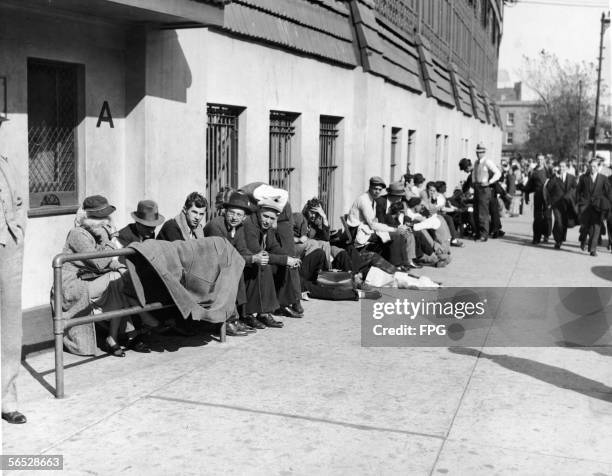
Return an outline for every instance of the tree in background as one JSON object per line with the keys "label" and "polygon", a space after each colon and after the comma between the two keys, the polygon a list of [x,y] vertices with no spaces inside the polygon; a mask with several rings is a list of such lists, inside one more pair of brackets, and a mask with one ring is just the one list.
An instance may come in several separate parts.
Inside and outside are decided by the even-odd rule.
{"label": "tree in background", "polygon": [[555,55],[542,50],[538,58],[525,57],[521,75],[524,83],[535,92],[542,107],[534,124],[529,126],[529,139],[525,145],[526,152],[532,155],[539,152],[552,155],[557,159],[583,156],[583,150],[578,151],[578,143],[584,145],[586,138],[586,132],[593,122],[597,73],[594,63],[578,63],[566,62],[562,64]]}

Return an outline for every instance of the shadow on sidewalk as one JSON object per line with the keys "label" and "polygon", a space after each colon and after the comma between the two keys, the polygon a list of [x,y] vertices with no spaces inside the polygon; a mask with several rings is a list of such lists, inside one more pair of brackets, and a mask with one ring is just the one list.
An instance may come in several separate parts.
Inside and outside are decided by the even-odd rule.
{"label": "shadow on sidewalk", "polygon": [[[153,353],[170,352],[175,352],[184,347],[198,347],[207,345],[211,341],[220,341],[218,336],[219,330],[218,325],[214,325],[206,322],[190,322],[189,329],[196,335],[190,336],[166,335],[159,335],[143,336],[143,340],[147,343]],[[33,352],[33,349],[23,353],[21,363],[25,370],[44,388],[53,395],[55,395],[55,387],[45,380],[45,376],[55,373],[55,368],[39,372],[30,365],[26,359],[28,353]],[[65,370],[109,357],[109,354],[104,353],[99,355],[84,358],[81,360],[63,365]],[[128,350],[127,354],[135,352]]]}
{"label": "shadow on sidewalk", "polygon": [[556,343],[560,347],[564,347],[586,351],[592,351],[597,353],[603,356],[608,356],[612,357],[612,346],[584,346],[573,342],[565,341],[560,341]]}
{"label": "shadow on sidewalk", "polygon": [[597,277],[610,281],[612,281],[612,266],[595,266],[591,268],[591,270]]}
{"label": "shadow on sidewalk", "polygon": [[565,242],[560,249],[554,249],[554,241],[550,241],[547,243],[541,243],[537,245],[532,245],[532,238],[526,235],[510,234],[507,233],[504,237],[496,239],[505,242],[517,244],[554,252],[557,253],[564,252],[568,253],[581,254],[587,256],[589,254],[580,250],[579,244],[569,243]]}
{"label": "shadow on sidewalk", "polygon": [[516,357],[503,354],[490,354],[471,348],[452,347],[447,349],[453,353],[463,355],[487,359],[507,369],[524,374],[544,382],[563,389],[571,390],[589,397],[612,403],[612,388],[600,382],[584,377],[565,369],[524,358]]}

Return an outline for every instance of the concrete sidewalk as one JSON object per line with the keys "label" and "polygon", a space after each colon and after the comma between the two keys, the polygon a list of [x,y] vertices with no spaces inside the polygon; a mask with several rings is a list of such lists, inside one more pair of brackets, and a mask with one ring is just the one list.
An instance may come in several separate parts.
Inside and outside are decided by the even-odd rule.
{"label": "concrete sidewalk", "polygon": [[[360,307],[357,302],[305,302],[306,319],[286,319],[284,329],[267,329],[247,338],[230,338],[222,345],[204,336],[173,341],[151,354],[129,353],[125,359],[112,358],[82,359],[67,354],[66,399],[56,401],[50,392],[53,385],[53,353],[45,352],[28,356],[19,381],[21,407],[30,422],[23,426],[3,424],[3,454],[63,454],[66,474],[280,474],[445,474],[612,475],[612,348],[495,348],[473,349],[427,348],[363,348],[360,341]],[[505,219],[506,238],[482,243],[467,242],[464,249],[453,250],[453,263],[445,269],[425,268],[422,273],[449,286],[611,286],[612,254],[603,250],[596,259],[580,252],[575,243],[575,230],[569,235],[573,242],[563,250],[553,250],[551,245],[535,247],[529,244],[530,224],[525,218]]]}

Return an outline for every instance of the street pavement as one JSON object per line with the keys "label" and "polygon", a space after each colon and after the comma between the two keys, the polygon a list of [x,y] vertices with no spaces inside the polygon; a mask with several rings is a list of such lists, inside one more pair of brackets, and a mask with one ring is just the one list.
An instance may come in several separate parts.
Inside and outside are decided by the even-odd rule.
{"label": "street pavement", "polygon": [[[53,353],[48,350],[26,356],[19,380],[21,409],[28,417],[27,425],[2,424],[3,454],[33,454],[64,455],[64,474],[198,475],[202,474],[311,475],[397,474],[408,475],[612,475],[612,349],[607,331],[607,346],[591,347],[362,347],[360,303],[326,301],[305,301],[305,319],[285,319],[284,329],[267,329],[249,337],[231,338],[223,345],[209,334],[155,342],[153,354],[128,353],[127,358],[66,356],[66,399],[53,399]],[[466,242],[464,249],[453,249],[453,261],[446,269],[426,268],[417,272],[449,286],[548,287],[610,287],[612,276],[612,254],[601,247],[599,257],[591,257],[577,248],[575,228],[569,232],[569,244],[559,251],[550,245],[531,246],[529,218],[505,218],[506,237],[484,243]],[[603,315],[610,315],[606,297]]]}

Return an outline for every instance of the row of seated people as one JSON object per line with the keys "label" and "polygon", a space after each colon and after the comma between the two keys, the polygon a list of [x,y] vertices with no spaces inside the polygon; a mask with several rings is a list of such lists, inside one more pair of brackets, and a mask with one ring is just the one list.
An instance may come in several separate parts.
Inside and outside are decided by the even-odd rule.
{"label": "row of seated people", "polygon": [[[217,216],[205,224],[208,201],[196,191],[188,195],[182,209],[177,216],[166,221],[153,200],[142,200],[132,214],[133,222],[116,232],[110,217],[115,210],[105,197],[97,195],[86,198],[75,219],[75,226],[68,234],[63,253],[76,253],[104,251],[146,242],[154,238],[168,242],[183,242],[218,237],[229,244],[240,258],[240,270],[228,279],[237,289],[232,298],[235,311],[227,320],[227,335],[244,336],[267,327],[284,327],[278,316],[301,318],[305,314],[300,300],[307,295],[316,299],[349,300],[380,297],[380,292],[366,288],[363,281],[370,267],[376,265],[394,273],[396,268],[374,252],[361,253],[349,245],[332,265],[349,272],[352,277],[348,286],[322,285],[318,280],[320,272],[332,266],[324,249],[314,250],[300,258],[295,248],[293,217],[286,192],[260,182],[247,185],[238,191],[227,190],[218,197]],[[111,257],[69,262],[63,268],[62,296],[64,316],[70,318],[91,312],[121,309],[138,303],[131,286],[125,260]],[[101,345],[102,349],[114,356],[125,356],[124,347],[141,352],[151,352],[141,335],[149,332],[172,332],[187,335],[191,332],[182,325],[181,318],[174,322],[163,322],[149,313],[141,312],[136,319],[113,319],[109,321],[106,337]],[[67,350],[80,355],[96,354],[96,327],[92,324],[70,327],[63,341]],[[224,283],[212,283],[220,289]],[[161,229],[156,237],[156,228],[161,225]]]}
{"label": "row of seated people", "polygon": [[384,181],[379,177],[370,178],[368,190],[359,196],[353,204],[346,218],[346,223],[351,237],[357,246],[380,254],[398,268],[408,270],[426,265],[443,267],[451,262],[451,246],[462,247],[463,243],[459,239],[453,213],[461,220],[462,214],[457,207],[448,204],[444,196],[445,184],[431,182],[424,188],[420,185],[426,181],[417,173],[413,184],[411,176],[403,182],[392,183],[387,187]]}

